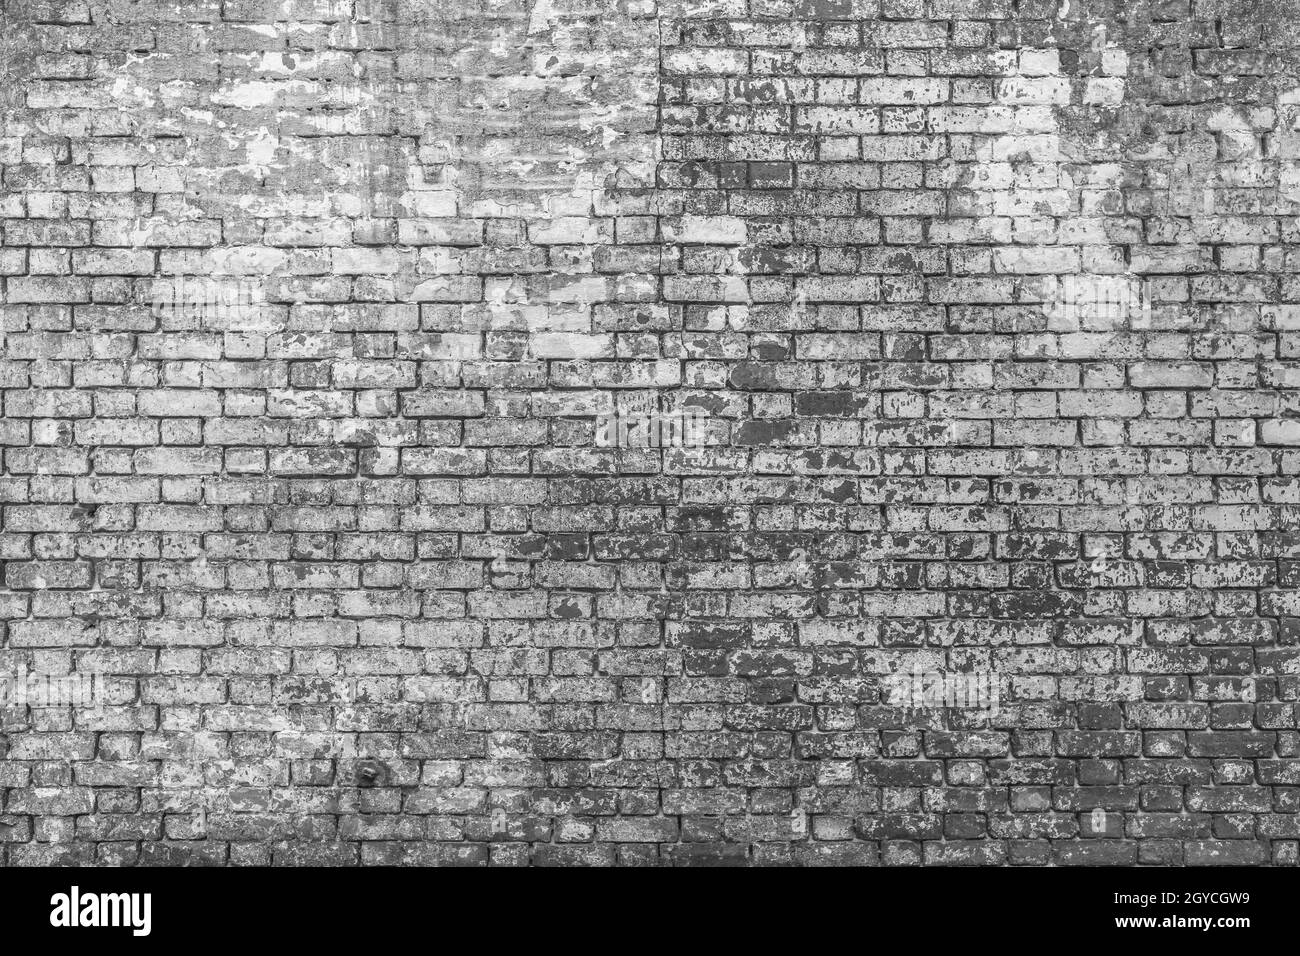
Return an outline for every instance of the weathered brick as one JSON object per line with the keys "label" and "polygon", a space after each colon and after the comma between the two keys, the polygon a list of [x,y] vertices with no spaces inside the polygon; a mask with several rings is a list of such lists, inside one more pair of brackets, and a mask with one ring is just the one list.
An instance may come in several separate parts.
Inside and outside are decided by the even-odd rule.
{"label": "weathered brick", "polygon": [[165,4],[81,1],[3,5],[0,58],[0,688],[78,696],[67,709],[0,729],[0,863],[544,865],[1261,865],[1295,861],[1297,642],[1300,284],[1294,280],[1300,186],[1294,34],[1249,4],[1171,2],[1121,24],[1103,0],[1078,0],[1066,14],[1008,0],[728,0],[495,4],[229,0],[186,13],[186,55],[167,46]]}

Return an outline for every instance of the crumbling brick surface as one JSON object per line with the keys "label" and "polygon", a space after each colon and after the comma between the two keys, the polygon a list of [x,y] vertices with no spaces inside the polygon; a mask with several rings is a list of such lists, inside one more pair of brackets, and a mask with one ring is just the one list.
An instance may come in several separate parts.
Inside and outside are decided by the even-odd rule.
{"label": "crumbling brick surface", "polygon": [[51,864],[1297,864],[1300,851],[1300,7],[1288,0],[1,0],[0,28],[0,852],[6,865]]}

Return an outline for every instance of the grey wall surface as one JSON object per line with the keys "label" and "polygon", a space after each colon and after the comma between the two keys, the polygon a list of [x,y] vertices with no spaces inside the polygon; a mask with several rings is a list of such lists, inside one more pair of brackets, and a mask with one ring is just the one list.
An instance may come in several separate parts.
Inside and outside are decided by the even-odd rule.
{"label": "grey wall surface", "polygon": [[1300,851],[1300,4],[1273,0],[3,0],[0,11],[0,849],[5,864],[1297,864]]}

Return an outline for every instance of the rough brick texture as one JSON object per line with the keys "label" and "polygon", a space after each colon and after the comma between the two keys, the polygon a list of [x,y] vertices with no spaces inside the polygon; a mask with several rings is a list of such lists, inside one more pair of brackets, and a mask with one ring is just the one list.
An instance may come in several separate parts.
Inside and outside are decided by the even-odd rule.
{"label": "rough brick texture", "polygon": [[[1289,0],[4,0],[0,20],[0,567],[0,681],[0,845],[4,863],[682,864],[1296,864],[1300,834],[1300,8]],[[51,707],[15,700],[13,674],[94,675],[94,699]],[[635,424],[687,416],[689,440],[653,441]]]}

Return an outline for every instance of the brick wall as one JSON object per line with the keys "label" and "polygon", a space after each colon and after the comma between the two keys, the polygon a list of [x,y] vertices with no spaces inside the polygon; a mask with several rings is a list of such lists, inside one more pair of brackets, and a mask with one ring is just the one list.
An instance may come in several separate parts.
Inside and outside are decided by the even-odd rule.
{"label": "brick wall", "polygon": [[0,846],[4,863],[817,864],[1297,864],[1300,856],[1300,30],[1287,0],[6,0],[0,3],[0,692]]}

